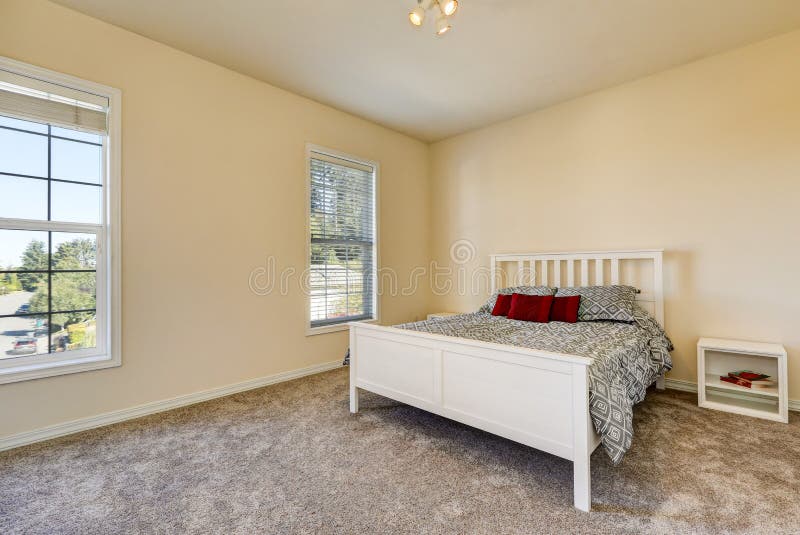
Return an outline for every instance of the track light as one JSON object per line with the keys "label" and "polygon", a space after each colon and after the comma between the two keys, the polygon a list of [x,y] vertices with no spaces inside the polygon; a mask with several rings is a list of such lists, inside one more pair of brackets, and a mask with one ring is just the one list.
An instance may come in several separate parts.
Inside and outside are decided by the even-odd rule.
{"label": "track light", "polygon": [[458,0],[440,0],[439,4],[443,14],[446,16],[450,16],[454,14],[458,8]]}
{"label": "track light", "polygon": [[449,31],[451,27],[448,22],[446,17],[444,14],[440,14],[437,18],[436,25],[436,34],[440,36],[444,34]]}
{"label": "track light", "polygon": [[424,21],[425,15],[425,11],[420,5],[412,10],[409,14],[409,20],[411,24],[418,27],[422,25]]}
{"label": "track light", "polygon": [[459,0],[417,0],[417,6],[408,13],[408,18],[411,24],[416,27],[421,27],[424,23],[427,10],[436,10],[435,27],[436,35],[440,36],[448,32],[451,28],[447,18],[455,14],[459,7]]}

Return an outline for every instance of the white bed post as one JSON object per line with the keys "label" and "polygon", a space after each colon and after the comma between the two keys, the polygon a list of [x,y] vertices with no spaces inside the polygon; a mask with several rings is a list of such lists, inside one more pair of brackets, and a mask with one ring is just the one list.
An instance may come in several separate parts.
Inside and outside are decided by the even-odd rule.
{"label": "white bed post", "polygon": [[662,391],[666,389],[665,382],[665,376],[663,373],[662,375],[658,376],[656,380],[656,389]]}
{"label": "white bed post", "polygon": [[592,425],[589,410],[588,379],[588,366],[580,364],[573,364],[572,368],[573,386],[573,457],[574,483],[574,506],[580,510],[589,512],[591,508],[591,491],[590,458],[592,451],[590,440],[592,433]]}
{"label": "white bed post", "polygon": [[[655,317],[659,324],[664,328],[665,324],[663,294],[663,254],[660,250],[653,254],[654,266],[654,297],[655,303]],[[661,374],[656,380],[656,390],[665,390],[665,375]]]}
{"label": "white bed post", "polygon": [[497,287],[497,283],[496,279],[497,275],[497,264],[496,260],[495,255],[491,255],[490,258],[490,294],[492,294],[496,291]]}
{"label": "white bed post", "polygon": [[358,393],[358,388],[356,387],[357,373],[357,368],[356,353],[357,347],[355,327],[351,326],[349,330],[349,339],[350,343],[349,347],[350,387],[350,392],[349,396],[351,413],[357,413],[359,404]]}

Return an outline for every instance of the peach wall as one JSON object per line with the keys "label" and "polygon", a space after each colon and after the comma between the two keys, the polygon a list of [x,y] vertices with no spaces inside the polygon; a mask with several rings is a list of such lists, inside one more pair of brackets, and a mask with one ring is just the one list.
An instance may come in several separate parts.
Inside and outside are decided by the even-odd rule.
{"label": "peach wall", "polygon": [[[800,285],[797,274],[800,263],[798,208],[800,200],[800,30],[433,144],[431,196],[434,258],[447,263],[450,245],[457,239],[471,240],[478,251],[474,265],[488,265],[488,254],[509,252],[665,248],[666,327],[675,344],[673,379],[696,381],[696,342],[700,335],[782,342],[789,350],[790,398],[800,400]],[[433,309],[465,311],[479,307],[483,296],[451,294],[433,297]]]}
{"label": "peach wall", "polygon": [[[0,437],[62,422],[340,359],[347,345],[347,332],[305,337],[305,296],[295,284],[288,295],[255,296],[247,286],[251,270],[265,265],[267,256],[275,255],[278,267],[296,266],[298,274],[305,268],[305,143],[310,142],[380,162],[380,242],[382,263],[406,278],[413,267],[428,260],[428,147],[424,143],[223,68],[129,32],[53,4],[36,0],[0,0],[0,55],[119,88],[123,92],[122,173],[123,195],[123,367],[0,386]],[[413,320],[427,313],[427,292],[381,299],[382,321],[392,323]]]}

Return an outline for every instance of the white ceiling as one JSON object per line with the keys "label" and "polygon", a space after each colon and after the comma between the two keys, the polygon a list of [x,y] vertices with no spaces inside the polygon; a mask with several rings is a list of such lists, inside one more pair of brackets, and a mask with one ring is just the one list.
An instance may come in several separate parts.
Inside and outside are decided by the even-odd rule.
{"label": "white ceiling", "polygon": [[407,13],[417,2],[413,0],[55,0],[58,3],[299,94],[371,120],[426,141],[434,141],[777,34],[800,27],[800,0],[462,0],[451,32],[441,39],[434,36],[432,19],[419,31],[407,22]]}

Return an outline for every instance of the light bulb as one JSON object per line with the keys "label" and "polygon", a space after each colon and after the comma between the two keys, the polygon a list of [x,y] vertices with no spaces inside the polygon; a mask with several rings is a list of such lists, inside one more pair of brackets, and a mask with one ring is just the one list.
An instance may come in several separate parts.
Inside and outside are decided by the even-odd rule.
{"label": "light bulb", "polygon": [[425,12],[422,7],[418,6],[409,13],[409,21],[415,26],[420,26],[424,23]]}
{"label": "light bulb", "polygon": [[436,34],[441,36],[450,30],[451,28],[445,16],[441,15],[437,18],[436,25]]}
{"label": "light bulb", "polygon": [[458,0],[440,0],[440,6],[445,16],[450,16],[454,14],[458,8]]}

